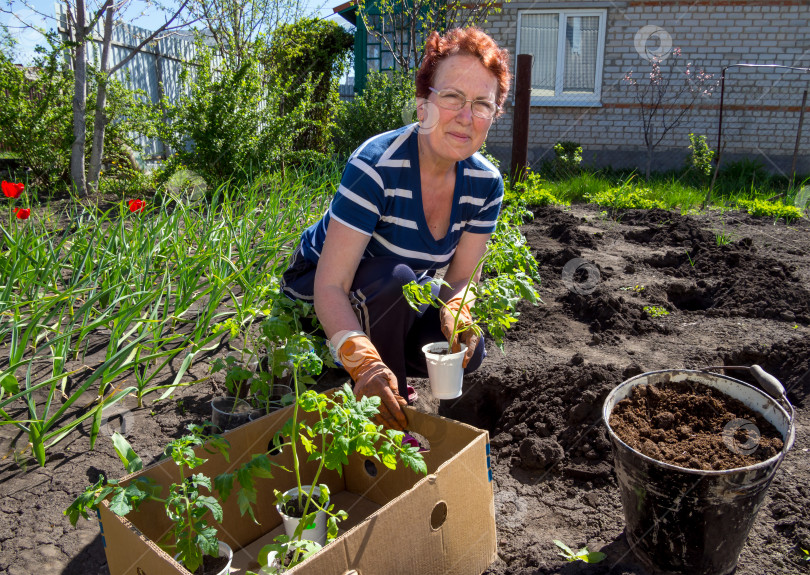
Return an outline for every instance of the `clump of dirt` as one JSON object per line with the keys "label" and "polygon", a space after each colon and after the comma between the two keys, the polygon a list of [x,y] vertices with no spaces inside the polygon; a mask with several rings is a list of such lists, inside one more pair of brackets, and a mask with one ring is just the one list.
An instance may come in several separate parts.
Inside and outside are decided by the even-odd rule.
{"label": "clump of dirt", "polygon": [[586,248],[592,248],[596,247],[596,237],[593,233],[589,233],[580,229],[579,226],[583,224],[584,220],[563,212],[541,212],[545,219],[545,223],[550,225],[548,231],[548,236],[564,244],[576,245]]}
{"label": "clump of dirt", "polygon": [[654,321],[654,317],[648,312],[642,302],[631,301],[628,297],[611,293],[600,285],[591,293],[578,293],[574,291],[570,291],[564,296],[563,301],[574,317],[590,324],[591,332],[616,331],[614,332],[643,334],[653,331],[658,331],[662,333],[670,333],[670,327],[664,324]]}
{"label": "clump of dirt", "polygon": [[[696,222],[670,212],[663,212],[660,220],[655,219],[660,211],[654,210],[644,218],[639,217],[625,216],[621,218],[622,223],[636,225],[644,223],[648,226],[644,229],[635,229],[625,232],[625,238],[629,241],[646,244],[671,246],[676,245],[688,247],[704,245],[716,242],[713,234],[705,229]],[[654,223],[650,226],[651,219]]]}
{"label": "clump of dirt", "polygon": [[[728,470],[757,464],[777,455],[783,448],[782,436],[773,426],[758,414],[734,398],[698,382],[687,380],[680,382],[671,382],[664,386],[642,384],[634,388],[629,398],[619,401],[611,411],[610,426],[619,438],[634,449],[654,459],[683,467],[702,470]],[[743,420],[756,424],[756,431],[746,424],[726,431],[725,426],[735,420]]]}
{"label": "clump of dirt", "polygon": [[[786,390],[788,398],[796,407],[803,407],[810,391],[810,338],[795,337],[787,340],[777,342],[770,346],[758,345],[748,345],[739,350],[722,354],[720,361],[723,365],[749,365],[758,364],[769,373],[773,375],[782,383]],[[736,371],[729,374],[736,378],[741,379],[753,385],[757,385],[756,381],[746,376],[744,372]]]}
{"label": "clump of dirt", "polygon": [[509,369],[505,375],[509,385],[503,386],[504,379],[501,375],[499,394],[492,394],[495,382],[475,373],[465,377],[465,390],[471,390],[465,401],[452,404],[444,401],[440,413],[492,430],[492,446],[497,448],[500,457],[527,471],[542,470],[584,480],[605,480],[611,475],[611,447],[604,427],[601,423],[601,408],[609,392],[620,382],[641,372],[638,366],[620,370],[614,366],[584,365],[582,356],[577,354],[571,360],[569,365],[531,369],[518,373]]}

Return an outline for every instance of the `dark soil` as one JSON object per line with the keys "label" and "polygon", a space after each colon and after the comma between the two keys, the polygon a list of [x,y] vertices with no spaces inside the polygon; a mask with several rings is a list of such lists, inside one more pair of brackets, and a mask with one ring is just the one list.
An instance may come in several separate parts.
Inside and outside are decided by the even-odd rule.
{"label": "dark soil", "polygon": [[216,557],[208,555],[204,556],[202,565],[193,573],[196,575],[217,575],[224,569],[228,562],[228,558],[220,556]]}
{"label": "dark soil", "polygon": [[[666,386],[642,385],[633,388],[631,397],[618,402],[611,411],[609,421],[611,428],[622,441],[643,454],[656,460],[687,468],[718,471],[750,466],[767,460],[781,452],[784,445],[780,433],[762,417],[739,401],[705,385],[687,380],[683,382],[672,382]],[[751,438],[753,452],[740,448],[748,445],[749,436],[747,427],[738,427],[731,437],[733,450],[728,445],[723,428],[736,420],[744,420],[752,423],[760,436]]]}
{"label": "dark soil", "polygon": [[[736,575],[792,575],[810,572],[810,563],[803,561],[800,548],[810,549],[810,496],[808,450],[810,446],[810,226],[807,222],[775,223],[735,213],[686,216],[666,211],[629,211],[611,220],[597,209],[578,206],[567,210],[544,208],[523,229],[541,266],[543,305],[522,307],[522,317],[508,336],[504,355],[488,344],[489,356],[478,370],[465,378],[464,393],[459,399],[439,402],[431,398],[425,380],[411,381],[419,391],[418,408],[458,419],[490,430],[499,556],[486,573],[490,575],[525,574],[649,574],[634,556],[623,535],[624,519],[601,409],[605,397],[617,384],[639,373],[661,369],[757,363],[782,381],[796,410],[796,443],[774,478],[740,558]],[[104,474],[113,478],[124,474],[107,435],[99,436],[95,451],[90,451],[86,425],[54,449],[44,469],[19,452],[27,441],[5,425],[0,430],[0,571],[13,575],[106,575],[108,571],[97,521],[82,521],[74,529],[61,513],[84,487]],[[182,435],[187,424],[211,417],[210,399],[225,393],[221,372],[194,386],[178,389],[172,398],[155,404],[149,396],[143,409],[128,400],[108,427],[116,430],[125,419],[128,439],[147,464],[159,457],[167,441]],[[596,565],[564,562],[552,540],[560,539],[572,548],[605,552],[608,558]],[[580,257],[598,270],[598,281],[590,287],[591,274],[575,273],[573,284],[561,274],[566,262]],[[213,358],[227,355],[225,347],[194,362],[188,380],[208,378]],[[343,381],[346,375],[330,371],[320,382],[328,388]],[[663,307],[670,314],[656,317],[644,307]],[[718,247],[715,237],[730,234],[732,243]],[[755,385],[753,379],[734,373],[736,377]]]}

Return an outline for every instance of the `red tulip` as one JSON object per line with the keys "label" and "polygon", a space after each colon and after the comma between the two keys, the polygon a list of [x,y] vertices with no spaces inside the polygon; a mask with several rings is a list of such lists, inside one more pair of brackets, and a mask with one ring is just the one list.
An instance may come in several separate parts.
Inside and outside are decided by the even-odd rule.
{"label": "red tulip", "polygon": [[2,187],[2,191],[4,195],[12,199],[16,199],[20,197],[24,191],[25,187],[23,183],[16,183],[8,182],[4,180],[0,185]]}
{"label": "red tulip", "polygon": [[128,205],[130,212],[143,212],[146,206],[146,202],[142,200],[138,199],[133,199],[128,202]]}
{"label": "red tulip", "polygon": [[29,218],[31,210],[27,208],[16,208],[15,211],[16,218],[21,220],[25,220]]}

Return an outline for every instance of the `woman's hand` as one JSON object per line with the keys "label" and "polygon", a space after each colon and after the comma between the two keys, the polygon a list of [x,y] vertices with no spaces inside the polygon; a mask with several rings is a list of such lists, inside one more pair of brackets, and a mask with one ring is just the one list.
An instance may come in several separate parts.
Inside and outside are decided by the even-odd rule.
{"label": "woman's hand", "polygon": [[460,309],[457,331],[464,330],[457,334],[455,338],[451,343],[450,352],[455,353],[461,350],[460,343],[464,343],[467,347],[463,361],[462,366],[466,367],[473,355],[478,344],[479,338],[470,327],[473,323],[468,302],[461,306],[461,297],[457,297],[447,302],[447,307],[440,308],[440,319],[442,332],[449,341],[453,331],[456,313]]}
{"label": "woman's hand", "polygon": [[403,432],[407,426],[407,419],[402,409],[408,402],[398,394],[397,378],[389,368],[382,361],[376,349],[367,336],[359,334],[350,337],[343,342],[338,349],[338,354],[340,361],[355,383],[354,390],[357,399],[367,396],[377,396],[381,398],[381,403],[379,409],[379,416],[383,425]]}

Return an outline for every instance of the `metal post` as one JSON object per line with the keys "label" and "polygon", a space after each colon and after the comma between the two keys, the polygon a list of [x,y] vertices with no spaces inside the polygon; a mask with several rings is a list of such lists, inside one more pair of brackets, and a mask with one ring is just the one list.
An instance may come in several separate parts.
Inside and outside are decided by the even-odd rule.
{"label": "metal post", "polygon": [[803,97],[801,106],[796,138],[792,162],[791,175],[790,182],[793,183],[795,177],[797,158],[799,150],[802,132],[803,122],[808,92],[806,88],[803,93]]}
{"label": "metal post", "polygon": [[517,69],[515,89],[515,104],[513,116],[513,134],[511,158],[510,175],[513,181],[519,181],[524,177],[527,166],[527,157],[529,126],[531,87],[531,71],[533,58],[531,54],[518,54],[517,59]]}
{"label": "metal post", "polygon": [[716,165],[719,164],[720,158],[721,145],[724,98],[724,84],[726,71],[729,67],[724,67],[721,72],[721,76],[720,83],[721,81],[720,101],[719,118],[717,146],[716,148],[717,152],[715,159]]}

